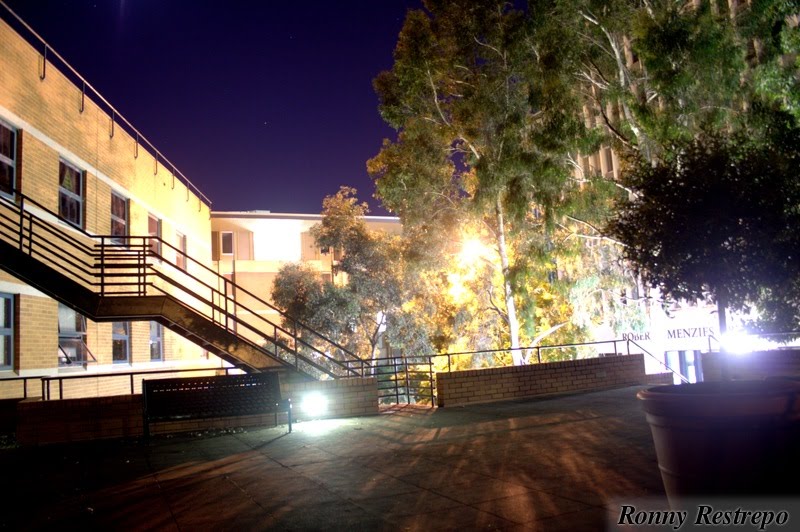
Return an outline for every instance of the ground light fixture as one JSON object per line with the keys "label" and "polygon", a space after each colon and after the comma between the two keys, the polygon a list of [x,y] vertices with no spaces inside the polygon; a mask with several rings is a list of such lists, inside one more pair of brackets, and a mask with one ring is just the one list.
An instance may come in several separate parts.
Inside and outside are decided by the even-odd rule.
{"label": "ground light fixture", "polygon": [[319,392],[310,392],[303,397],[300,406],[301,411],[309,418],[316,418],[325,415],[328,410],[328,398],[323,394]]}

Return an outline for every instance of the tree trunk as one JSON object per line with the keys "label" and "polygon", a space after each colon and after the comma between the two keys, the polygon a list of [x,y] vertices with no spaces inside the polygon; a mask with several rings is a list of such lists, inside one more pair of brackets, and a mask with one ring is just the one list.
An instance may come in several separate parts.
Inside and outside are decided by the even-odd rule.
{"label": "tree trunk", "polygon": [[519,323],[517,318],[513,290],[511,285],[508,252],[505,239],[505,232],[503,210],[499,195],[495,203],[497,227],[497,248],[501,263],[503,279],[504,296],[506,309],[506,319],[510,336],[510,345],[513,363],[515,365],[524,365],[524,356],[520,349],[519,334]]}
{"label": "tree trunk", "polygon": [[723,380],[730,380],[730,371],[727,351],[725,347],[725,339],[724,337],[727,331],[726,309],[727,301],[727,297],[723,290],[719,289],[716,294],[719,329],[720,354],[721,376]]}

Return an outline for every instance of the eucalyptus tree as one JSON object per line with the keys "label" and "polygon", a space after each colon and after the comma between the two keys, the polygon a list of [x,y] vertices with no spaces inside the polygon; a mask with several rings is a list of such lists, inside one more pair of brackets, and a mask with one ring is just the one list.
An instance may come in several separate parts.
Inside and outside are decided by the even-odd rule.
{"label": "eucalyptus tree", "polygon": [[[547,236],[530,228],[547,226],[571,181],[567,156],[583,129],[578,96],[569,87],[574,81],[561,63],[570,60],[560,43],[548,39],[550,27],[506,2],[494,0],[426,0],[424,10],[409,10],[397,43],[392,70],[382,72],[374,81],[383,118],[399,132],[395,141],[385,141],[381,152],[367,164],[383,205],[399,215],[408,231],[445,249],[445,241],[459,239],[458,228],[471,223],[481,223],[491,237],[501,275],[501,294],[490,303],[506,325],[507,343],[513,349],[520,347],[519,289],[526,282],[523,274],[531,246],[547,246]],[[515,351],[514,363],[522,363],[524,355]],[[542,219],[533,214],[534,206]]]}
{"label": "eucalyptus tree", "polygon": [[[272,302],[289,316],[282,324],[289,330],[294,330],[295,326],[294,320],[298,320],[315,331],[342,345],[352,344],[351,340],[352,332],[355,328],[360,310],[360,305],[352,292],[324,281],[318,272],[311,267],[301,263],[288,263],[279,270],[273,282],[272,291]],[[316,342],[318,337],[305,335],[305,341]],[[303,327],[297,330],[302,337],[305,332]]]}
{"label": "eucalyptus tree", "polygon": [[311,233],[319,247],[326,250],[338,250],[341,257],[334,270],[346,274],[345,288],[357,302],[358,306],[353,334],[359,353],[373,359],[378,355],[378,350],[390,316],[397,312],[403,300],[402,274],[404,264],[399,236],[369,229],[364,219],[368,212],[368,204],[359,202],[356,196],[356,190],[349,187],[341,187],[337,194],[326,197],[323,201],[322,221],[311,229]]}
{"label": "eucalyptus tree", "polygon": [[[723,276],[724,266],[706,257],[715,252],[715,243],[693,232],[698,248],[692,250],[688,240],[682,247],[664,233],[659,241],[654,233],[665,226],[655,215],[659,201],[664,215],[669,209],[686,214],[697,227],[713,226],[716,210],[689,213],[686,209],[716,201],[703,195],[712,187],[734,189],[733,179],[710,167],[711,155],[702,160],[696,139],[706,139],[706,149],[719,150],[715,163],[743,159],[740,134],[759,140],[761,147],[774,145],[776,122],[787,123],[778,110],[798,116],[800,77],[798,57],[800,3],[793,1],[724,2],[697,0],[692,2],[563,0],[549,11],[566,37],[573,34],[580,67],[574,74],[607,138],[628,162],[618,186],[625,191],[606,236],[618,238],[628,245],[624,253],[632,267],[670,295],[699,298],[702,284],[718,305],[723,318],[726,301],[741,309],[744,293],[753,301],[753,289],[744,290],[731,269]],[[653,255],[649,255],[644,240],[632,244],[634,219],[643,225],[637,230],[655,240],[651,247],[663,245],[692,254],[692,261],[681,263],[683,255],[668,257],[669,252],[657,253],[661,269],[674,261],[672,275],[684,274],[693,290],[682,290],[654,274]],[[757,189],[740,179],[735,184],[744,195]],[[714,238],[724,235],[724,220],[720,220]],[[737,261],[728,256],[727,262],[742,265],[741,255]],[[700,275],[710,276],[702,283],[696,282]],[[764,202],[754,199],[752,204],[765,207]],[[766,181],[750,174],[760,184]],[[763,239],[758,244],[776,243]],[[698,269],[702,262],[708,270]]]}
{"label": "eucalyptus tree", "polygon": [[704,0],[681,1],[663,0],[531,0],[530,9],[549,21],[576,55],[575,88],[583,92],[600,125],[619,151],[631,151],[653,163],[681,143],[709,131],[729,133],[745,128],[752,129],[749,113],[755,100],[776,102],[797,117],[800,112],[800,82],[798,75],[800,44],[800,3],[796,0],[772,0],[734,1]]}

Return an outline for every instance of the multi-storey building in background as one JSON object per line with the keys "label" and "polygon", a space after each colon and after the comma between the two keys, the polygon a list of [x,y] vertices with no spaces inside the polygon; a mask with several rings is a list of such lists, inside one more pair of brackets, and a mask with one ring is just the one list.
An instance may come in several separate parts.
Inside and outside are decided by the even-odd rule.
{"label": "multi-storey building in background", "polygon": [[[212,266],[220,275],[232,281],[241,288],[241,293],[237,295],[237,301],[244,307],[237,311],[241,313],[255,312],[274,320],[279,320],[278,314],[263,303],[272,303],[271,294],[274,280],[282,266],[291,263],[304,263],[319,273],[321,279],[337,284],[345,282],[344,273],[337,271],[336,266],[341,257],[341,250],[321,250],[316,244],[309,230],[320,222],[323,216],[316,214],[273,213],[267,211],[221,212],[211,211]],[[363,220],[369,230],[399,235],[402,229],[399,218],[386,216],[365,216]],[[257,302],[246,294],[254,294],[266,301]]]}

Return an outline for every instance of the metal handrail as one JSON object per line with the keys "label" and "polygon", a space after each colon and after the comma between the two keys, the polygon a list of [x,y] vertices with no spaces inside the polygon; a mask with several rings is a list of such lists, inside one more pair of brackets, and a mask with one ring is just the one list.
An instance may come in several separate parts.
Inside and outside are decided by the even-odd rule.
{"label": "metal handrail", "polygon": [[[346,355],[352,360],[358,362],[363,362],[363,360],[341,345],[297,319],[260,297],[220,275],[208,266],[185,254],[179,249],[168,242],[158,238],[160,244],[172,250],[177,254],[181,254],[202,270],[235,288],[236,292],[245,295],[270,309],[270,310],[279,314],[282,318],[292,322],[294,328],[299,327],[307,331],[317,338],[325,343],[330,345]],[[180,269],[176,264],[168,263],[174,267]],[[236,306],[243,306],[239,302]],[[144,237],[153,239],[157,237]],[[158,258],[164,260],[162,256]]]}
{"label": "metal handrail", "polygon": [[0,384],[7,382],[23,381],[23,399],[28,399],[28,381],[38,380],[42,377],[36,376],[18,376],[16,377],[6,377],[0,378]]}
{"label": "metal handrail", "polygon": [[538,345],[513,348],[500,348],[484,350],[478,350],[448,353],[440,353],[433,355],[427,355],[433,358],[442,357],[447,357],[447,361],[448,373],[451,369],[452,357],[470,355],[470,356],[494,353],[499,353],[517,351],[531,351],[535,350],[537,354],[537,361],[541,364],[541,351],[551,349],[563,349],[575,347],[582,347],[594,345],[611,344],[614,346],[614,352],[618,352],[617,348],[617,344],[627,342],[623,339],[613,339],[615,340],[598,341],[577,343],[550,345]]}
{"label": "metal handrail", "polygon": [[[633,340],[629,339],[615,339],[613,340],[599,341],[576,343],[532,346],[515,348],[502,348],[487,350],[468,351],[452,353],[442,353],[434,355],[426,355],[431,360],[440,357],[447,357],[447,372],[452,371],[452,365],[451,357],[469,355],[471,356],[490,353],[507,352],[515,350],[530,350],[537,349],[537,355],[539,350],[554,349],[563,349],[577,347],[581,347],[605,344],[613,344],[615,354],[619,343],[626,344],[627,350],[627,355],[631,354],[630,343],[639,348],[643,353],[649,356],[658,362],[668,370],[676,375],[684,382],[690,382],[681,373],[674,370],[647,350]],[[541,363],[541,358],[539,358],[539,363]]]}
{"label": "metal handrail", "polygon": [[[83,112],[84,101],[87,87],[95,98],[107,107],[112,132],[115,124],[119,122],[127,128],[127,132],[131,137],[136,139],[136,153],[138,157],[138,145],[143,144],[155,153],[155,159],[170,167],[173,176],[177,175],[181,181],[209,206],[212,204],[211,200],[204,194],[181,172],[140,132],[107,100],[32,28],[1,0],[0,5],[37,41],[30,44],[43,46],[44,69],[51,56],[55,56],[66,69],[81,82],[82,99],[81,103]],[[41,76],[43,80],[46,76]]]}
{"label": "metal handrail", "polygon": [[241,370],[236,367],[209,367],[205,368],[164,369],[160,370],[143,370],[123,372],[101,373],[89,373],[74,375],[65,375],[47,376],[39,377],[42,383],[42,400],[51,400],[51,388],[50,384],[54,381],[58,381],[59,399],[63,399],[63,381],[96,378],[110,378],[129,377],[131,395],[135,394],[135,384],[134,377],[140,375],[147,375],[166,374],[207,371],[217,371],[224,370],[226,375],[232,370]]}
{"label": "metal handrail", "polygon": [[689,383],[689,381],[684,375],[670,367],[664,362],[660,360],[654,355],[644,348],[639,344],[633,340],[627,338],[628,348],[628,352],[630,355],[630,345],[631,343],[637,347],[643,352],[658,362],[675,375],[677,375],[683,383]]}
{"label": "metal handrail", "polygon": [[[340,367],[347,375],[365,375],[369,364],[310,328],[277,309],[294,326],[292,331],[272,322],[236,301],[233,293],[243,293],[271,309],[275,307],[220,275],[159,237],[143,236],[118,236],[92,235],[81,228],[68,225],[55,213],[16,189],[13,201],[0,196],[0,205],[5,205],[13,216],[0,211],[0,225],[7,233],[0,233],[25,252],[43,262],[48,263],[84,285],[101,296],[146,295],[149,289],[172,295],[155,284],[160,280],[199,302],[209,309],[210,319],[257,349],[264,349],[236,333],[236,327],[244,327],[274,347],[275,352],[269,355],[284,359],[279,353],[289,354],[294,357],[294,364],[297,369],[301,363],[333,377],[341,376],[330,368]],[[187,258],[187,268],[181,268],[161,255],[154,253],[150,246],[155,240],[162,248],[171,249]],[[333,353],[338,353],[348,361],[346,366],[302,337],[303,333],[311,334],[329,345]],[[264,326],[272,329],[272,336],[267,335],[260,329],[236,316],[235,309],[247,310]],[[45,222],[26,207],[31,205],[64,224],[64,230],[55,230],[53,223]],[[188,272],[189,264],[223,287],[222,291],[200,278]],[[327,368],[299,352],[303,347],[331,366]],[[168,268],[185,277],[183,284],[163,271]],[[290,347],[281,341],[279,332],[292,340],[294,345]],[[189,288],[186,280],[208,294],[204,296]],[[350,363],[360,363],[360,372],[352,369]],[[41,238],[40,229],[47,232],[47,237]],[[86,260],[92,263],[87,268]]]}

